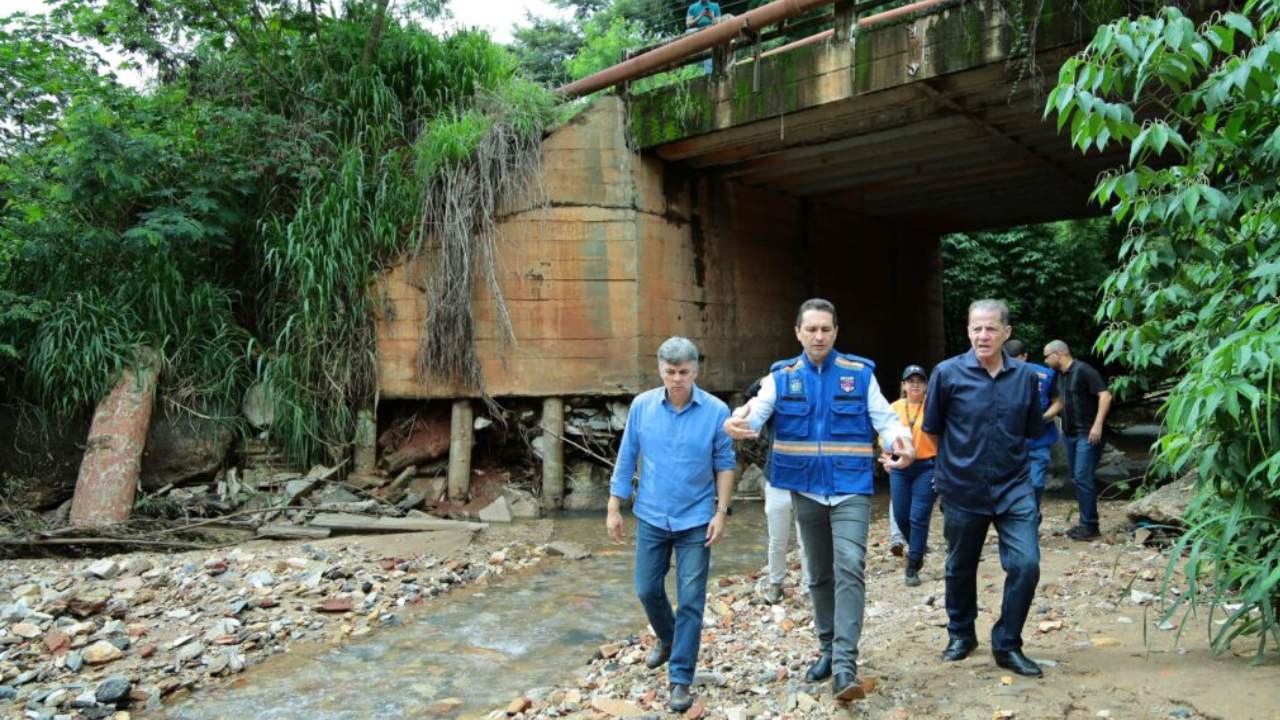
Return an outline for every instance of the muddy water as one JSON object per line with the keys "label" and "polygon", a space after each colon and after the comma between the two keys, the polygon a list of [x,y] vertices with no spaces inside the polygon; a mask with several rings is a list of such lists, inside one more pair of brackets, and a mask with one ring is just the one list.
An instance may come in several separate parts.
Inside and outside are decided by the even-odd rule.
{"label": "muddy water", "polygon": [[[593,557],[579,562],[551,560],[529,572],[498,577],[481,588],[438,599],[407,617],[402,628],[385,630],[341,648],[298,650],[246,671],[234,687],[205,691],[164,711],[160,717],[195,720],[254,717],[265,720],[301,717],[340,720],[376,717],[473,715],[484,713],[529,690],[562,682],[606,640],[643,627],[646,621],[631,588],[632,547],[609,545],[604,536],[602,515],[558,517],[555,535],[593,549]],[[713,549],[710,584],[721,576],[743,573],[764,566],[767,535],[762,504],[738,502],[725,542]],[[877,494],[877,513],[885,513],[886,493]],[[634,521],[628,518],[628,534],[634,538]]]}

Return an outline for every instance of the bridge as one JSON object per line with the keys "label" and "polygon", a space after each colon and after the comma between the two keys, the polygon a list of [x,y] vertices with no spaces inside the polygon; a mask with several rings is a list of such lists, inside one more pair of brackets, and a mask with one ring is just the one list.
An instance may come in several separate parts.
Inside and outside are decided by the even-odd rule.
{"label": "bridge", "polygon": [[[1116,150],[1082,156],[1043,114],[1043,98],[1063,61],[1084,46],[1098,24],[1122,15],[1127,6],[1117,0],[932,0],[876,13],[880,1],[780,0],[645,53],[562,89],[570,95],[607,91],[544,141],[545,207],[513,201],[500,223],[501,285],[516,337],[513,348],[503,344],[497,302],[482,288],[475,293],[476,343],[488,394],[500,396],[626,395],[657,384],[653,354],[661,340],[676,333],[696,339],[706,356],[698,383],[714,393],[737,392],[766,370],[771,360],[799,352],[791,332],[796,305],[809,296],[828,296],[841,309],[839,348],[877,359],[881,384],[895,395],[897,370],[909,361],[929,365],[943,356],[939,237],[945,233],[1086,216],[1100,211],[1086,200],[1099,171],[1123,162]],[[416,369],[425,315],[421,257],[390,272],[381,285],[386,311],[378,323],[380,384],[384,398],[474,397],[478,391],[420,377]],[[829,26],[780,49],[761,51],[770,25],[827,6]],[[641,94],[627,91],[641,77],[699,60],[700,53],[715,57],[713,73]]]}

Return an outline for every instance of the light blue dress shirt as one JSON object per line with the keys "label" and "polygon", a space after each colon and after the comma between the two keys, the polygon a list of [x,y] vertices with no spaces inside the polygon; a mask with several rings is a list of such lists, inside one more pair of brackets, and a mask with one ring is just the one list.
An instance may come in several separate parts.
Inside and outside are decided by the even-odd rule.
{"label": "light blue dress shirt", "polygon": [[639,394],[631,405],[611,483],[611,494],[625,500],[632,496],[632,479],[639,462],[640,479],[633,510],[637,518],[656,527],[675,532],[707,524],[714,517],[716,492],[715,473],[737,467],[732,442],[722,427],[730,412],[724,402],[694,386],[688,403],[678,411],[667,400],[664,386]]}

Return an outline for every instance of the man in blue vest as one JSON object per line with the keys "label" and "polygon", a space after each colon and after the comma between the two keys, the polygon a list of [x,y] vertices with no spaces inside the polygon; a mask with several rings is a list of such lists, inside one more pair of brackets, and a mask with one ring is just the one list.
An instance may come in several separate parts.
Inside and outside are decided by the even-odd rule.
{"label": "man in blue vest", "polygon": [[1051,460],[1051,448],[1059,439],[1058,429],[1054,419],[1062,409],[1062,401],[1058,388],[1056,371],[1028,361],[1028,354],[1025,344],[1018,340],[1012,339],[1005,343],[1005,351],[1012,357],[1024,362],[1037,375],[1040,406],[1043,416],[1045,428],[1044,436],[1026,441],[1028,456],[1028,469],[1031,483],[1035,491],[1037,508],[1042,508],[1042,499],[1045,491],[1047,470]]}
{"label": "man in blue vest", "polygon": [[734,439],[753,438],[772,415],[774,435],[771,456],[771,484],[791,492],[810,576],[809,585],[821,655],[804,677],[807,682],[819,682],[834,674],[833,691],[837,699],[847,701],[863,696],[855,673],[864,607],[864,565],[872,494],[873,444],[878,432],[887,451],[881,461],[887,468],[906,468],[914,458],[911,436],[878,388],[872,361],[833,350],[838,328],[835,305],[824,299],[805,300],[797,314],[795,335],[805,351],[800,356],[775,363],[756,397],[723,423],[726,431]]}

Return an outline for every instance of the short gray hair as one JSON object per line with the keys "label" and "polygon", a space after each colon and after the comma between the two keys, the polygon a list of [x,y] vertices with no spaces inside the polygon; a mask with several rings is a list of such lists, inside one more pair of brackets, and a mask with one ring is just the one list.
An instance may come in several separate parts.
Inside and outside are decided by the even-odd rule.
{"label": "short gray hair", "polygon": [[671,365],[680,365],[691,362],[696,368],[700,357],[698,349],[692,341],[682,336],[672,336],[662,343],[657,352],[657,358],[661,367],[662,362]]}
{"label": "short gray hair", "polygon": [[968,318],[976,311],[987,312],[997,311],[999,315],[1002,325],[1007,326],[1010,324],[1010,315],[1009,308],[1006,302],[1000,299],[985,298],[973,301],[968,308]]}
{"label": "short gray hair", "polygon": [[1046,344],[1045,348],[1046,354],[1051,353],[1062,353],[1068,355],[1072,354],[1071,353],[1069,346],[1062,340],[1055,339]]}

